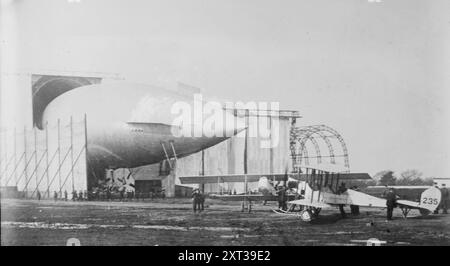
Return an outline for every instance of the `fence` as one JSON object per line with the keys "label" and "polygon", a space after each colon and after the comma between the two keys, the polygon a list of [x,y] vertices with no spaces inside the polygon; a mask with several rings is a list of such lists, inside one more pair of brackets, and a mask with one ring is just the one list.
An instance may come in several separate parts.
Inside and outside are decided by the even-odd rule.
{"label": "fence", "polygon": [[63,198],[66,194],[70,196],[73,191],[87,191],[86,154],[86,117],[81,121],[74,121],[72,118],[64,123],[59,120],[53,124],[46,123],[45,128],[41,130],[35,127],[31,129],[25,127],[21,130],[15,129],[0,130],[0,185],[3,187],[16,186],[21,196],[27,198],[45,197],[50,198],[56,197]]}

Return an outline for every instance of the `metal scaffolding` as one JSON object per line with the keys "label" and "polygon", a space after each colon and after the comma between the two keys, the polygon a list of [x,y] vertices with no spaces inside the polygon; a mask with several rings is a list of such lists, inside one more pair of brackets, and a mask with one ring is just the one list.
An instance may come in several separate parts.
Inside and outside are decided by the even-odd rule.
{"label": "metal scaffolding", "polygon": [[[68,124],[62,125],[60,120],[53,126],[46,123],[43,130],[36,128],[28,129],[24,127],[23,131],[11,130],[4,130],[0,132],[0,138],[2,141],[0,157],[0,185],[4,187],[12,186],[17,188],[21,196],[26,198],[33,197],[54,197],[55,194],[62,198],[63,191],[87,190],[86,162],[87,138],[87,120],[85,116],[82,121],[74,122],[72,117]],[[20,146],[19,139],[23,139],[23,143]],[[54,191],[53,196],[50,191]]]}
{"label": "metal scaffolding", "polygon": [[[293,171],[298,172],[300,167],[303,163],[309,165],[311,159],[316,159],[318,164],[323,163],[323,158],[328,158],[330,164],[336,164],[336,158],[343,158],[343,163],[346,168],[349,168],[349,160],[347,147],[341,135],[337,131],[330,127],[325,125],[318,125],[299,127],[292,125],[290,135],[290,145]],[[315,149],[313,149],[315,156],[310,156],[311,150],[308,152],[307,144],[309,141]],[[340,146],[341,153],[336,154],[337,149],[336,146]],[[326,153],[324,153],[324,148],[326,145]],[[321,145],[322,142],[325,145]]]}

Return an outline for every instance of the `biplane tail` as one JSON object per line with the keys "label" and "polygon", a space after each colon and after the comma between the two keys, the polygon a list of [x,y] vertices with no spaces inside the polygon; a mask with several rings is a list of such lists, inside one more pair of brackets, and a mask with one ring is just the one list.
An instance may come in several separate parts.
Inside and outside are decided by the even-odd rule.
{"label": "biplane tail", "polygon": [[441,193],[439,189],[435,187],[431,187],[422,192],[419,202],[415,202],[406,200],[398,200],[397,203],[401,208],[403,207],[413,209],[418,209],[420,210],[422,214],[427,214],[432,212],[436,210],[438,207],[440,203],[441,199]]}

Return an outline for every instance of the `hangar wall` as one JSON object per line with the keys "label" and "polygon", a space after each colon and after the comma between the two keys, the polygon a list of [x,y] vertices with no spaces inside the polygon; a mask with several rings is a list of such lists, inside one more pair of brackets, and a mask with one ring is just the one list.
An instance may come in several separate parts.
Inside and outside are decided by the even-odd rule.
{"label": "hangar wall", "polygon": [[65,72],[61,71],[43,71],[32,73],[27,72],[17,73],[1,72],[2,99],[0,114],[2,118],[0,128],[0,186],[16,186],[24,197],[36,197],[38,190],[42,197],[54,197],[55,191],[61,199],[66,190],[70,199],[73,191],[87,191],[86,157],[84,152],[85,144],[85,126],[83,117],[75,118],[71,121],[52,121],[41,121],[37,118],[45,108],[45,104],[49,102],[60,94],[83,85],[95,84],[105,81],[115,80],[118,76],[98,73]]}
{"label": "hangar wall", "polygon": [[[290,159],[290,135],[291,121],[287,118],[265,117],[260,117],[252,121],[250,118],[249,130],[255,129],[262,125],[268,125],[268,119],[277,120],[279,127],[273,128],[272,133],[268,138],[260,136],[249,137],[247,146],[248,170],[248,174],[284,173],[287,166],[289,170],[291,166]],[[237,135],[215,146],[205,150],[205,175],[236,174],[240,174],[244,173],[244,160],[245,132],[242,132]],[[182,158],[178,159],[176,170],[176,176],[197,175],[201,174],[202,157],[201,152]],[[227,192],[236,190],[237,193],[244,192],[244,183],[228,183],[226,184],[205,184],[205,192]],[[274,144],[278,140],[278,144],[271,148],[265,148],[261,146],[263,141],[271,140]],[[249,183],[249,190],[257,189],[257,183]],[[180,184],[178,178],[175,183]],[[274,134],[278,134],[277,138]]]}

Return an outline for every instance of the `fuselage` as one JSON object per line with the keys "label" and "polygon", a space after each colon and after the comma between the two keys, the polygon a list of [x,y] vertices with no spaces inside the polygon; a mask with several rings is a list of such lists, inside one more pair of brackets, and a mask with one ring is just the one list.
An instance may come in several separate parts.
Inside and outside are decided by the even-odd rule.
{"label": "fuselage", "polygon": [[[168,157],[182,157],[212,146],[245,129],[244,124],[234,116],[222,109],[224,120],[228,121],[227,126],[218,123],[213,129],[203,128],[204,117],[196,120],[191,113],[192,120],[181,123],[179,118],[183,107],[191,106],[193,111],[195,103],[194,98],[161,88],[144,85],[117,83],[119,84],[107,84],[83,86],[63,94],[54,99],[44,110],[43,121],[54,122],[59,119],[63,123],[69,121],[70,117],[75,121],[81,121],[86,115],[88,158],[89,162],[109,168],[131,168],[159,162]],[[180,132],[191,132],[191,134],[180,134]],[[228,120],[233,120],[232,124]]]}

